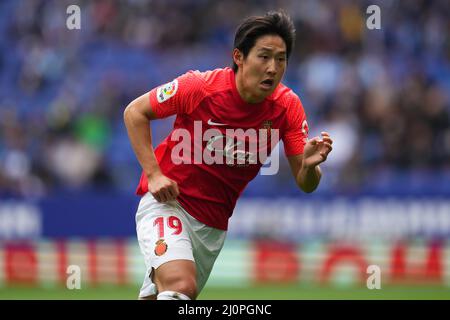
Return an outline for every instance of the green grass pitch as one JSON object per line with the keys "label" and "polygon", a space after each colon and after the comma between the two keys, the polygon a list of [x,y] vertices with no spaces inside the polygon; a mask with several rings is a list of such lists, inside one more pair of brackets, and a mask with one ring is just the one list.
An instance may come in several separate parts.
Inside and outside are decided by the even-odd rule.
{"label": "green grass pitch", "polygon": [[[394,299],[398,300],[421,299],[446,300],[450,299],[450,288],[442,286],[385,286],[378,290],[371,290],[361,287],[342,288],[313,286],[285,285],[262,285],[242,288],[224,288],[206,287],[199,296],[198,300],[299,300],[308,299],[317,300],[336,299],[355,300]],[[0,287],[0,299],[29,300],[71,300],[75,299],[90,300],[136,300],[139,287],[123,286],[117,286],[85,287],[78,290],[70,290],[60,287],[54,288],[19,287]]]}

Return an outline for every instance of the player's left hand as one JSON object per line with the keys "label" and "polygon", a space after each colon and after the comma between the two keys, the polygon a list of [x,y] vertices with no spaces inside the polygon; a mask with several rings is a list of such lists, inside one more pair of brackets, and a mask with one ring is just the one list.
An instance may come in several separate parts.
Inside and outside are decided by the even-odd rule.
{"label": "player's left hand", "polygon": [[332,145],[333,141],[330,137],[328,132],[321,132],[322,138],[318,137],[315,137],[307,141],[304,148],[303,161],[303,165],[308,168],[316,166],[326,160],[328,156],[332,149]]}

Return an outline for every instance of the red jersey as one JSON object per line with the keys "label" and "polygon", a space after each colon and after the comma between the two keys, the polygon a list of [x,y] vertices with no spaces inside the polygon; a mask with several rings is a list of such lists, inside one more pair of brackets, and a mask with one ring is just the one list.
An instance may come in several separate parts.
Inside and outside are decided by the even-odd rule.
{"label": "red jersey", "polygon": [[[286,156],[302,154],[308,132],[308,128],[303,107],[299,98],[292,90],[280,83],[272,94],[261,103],[249,104],[242,99],[236,88],[234,71],[230,67],[206,72],[190,71],[171,82],[150,91],[150,106],[158,118],[164,118],[176,114],[173,130],[168,136],[154,151],[163,174],[177,182],[180,193],[177,200],[187,212],[199,221],[211,227],[226,230],[237,200],[246,186],[258,173],[263,164],[260,160],[256,163],[249,161],[244,164],[229,163],[225,160],[221,163],[206,163],[198,158],[218,139],[209,137],[202,138],[208,129],[216,129],[217,136],[225,137],[231,129],[253,130],[258,133],[262,130],[278,130],[278,136],[283,142]],[[142,174],[136,193],[141,196],[148,192],[148,182],[146,176]],[[233,142],[234,137],[231,141],[226,140],[221,149],[228,149],[221,153],[226,159],[230,154],[229,149],[238,144]],[[267,154],[271,153],[270,132],[268,132],[269,140],[259,141],[260,149],[267,148]],[[184,146],[192,147],[179,152],[182,135],[191,136],[190,141],[183,141]],[[250,152],[245,152],[244,158],[248,160]],[[235,159],[236,152],[230,152]],[[202,134],[199,138],[194,135]],[[265,139],[255,136],[259,140]]]}

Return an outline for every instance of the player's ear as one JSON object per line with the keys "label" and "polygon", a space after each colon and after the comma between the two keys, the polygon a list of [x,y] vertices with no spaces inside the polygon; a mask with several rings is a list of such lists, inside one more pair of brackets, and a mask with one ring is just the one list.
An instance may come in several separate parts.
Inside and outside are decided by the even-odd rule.
{"label": "player's ear", "polygon": [[239,49],[235,48],[233,51],[233,60],[238,67],[241,67],[243,63],[244,58],[243,54]]}

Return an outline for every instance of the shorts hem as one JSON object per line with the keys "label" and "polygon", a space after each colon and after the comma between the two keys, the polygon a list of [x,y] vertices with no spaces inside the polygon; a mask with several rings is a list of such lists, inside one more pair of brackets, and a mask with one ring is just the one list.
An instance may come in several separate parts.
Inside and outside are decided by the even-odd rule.
{"label": "shorts hem", "polygon": [[192,253],[192,249],[189,249],[181,247],[179,248],[173,248],[169,249],[170,251],[160,256],[155,256],[151,259],[150,264],[154,269],[156,269],[163,264],[167,262],[178,260],[189,260],[195,262],[195,260],[193,257]]}

